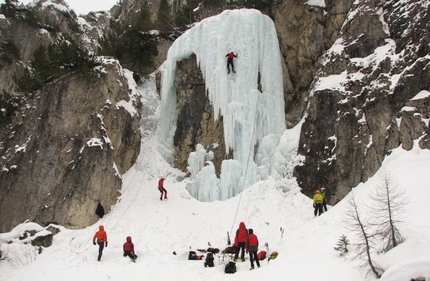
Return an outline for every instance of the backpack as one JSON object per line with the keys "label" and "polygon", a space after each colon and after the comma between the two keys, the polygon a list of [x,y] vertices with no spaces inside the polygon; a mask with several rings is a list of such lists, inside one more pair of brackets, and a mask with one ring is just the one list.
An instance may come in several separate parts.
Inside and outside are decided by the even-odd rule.
{"label": "backpack", "polygon": [[278,256],[278,252],[274,251],[270,254],[268,261],[269,259],[269,261],[273,259],[274,259]]}
{"label": "backpack", "polygon": [[266,251],[262,250],[257,254],[258,261],[259,260],[264,260],[266,257]]}
{"label": "backpack", "polygon": [[195,260],[197,259],[197,255],[195,251],[189,251],[188,260]]}
{"label": "backpack", "polygon": [[235,253],[237,248],[235,247],[237,246],[232,245],[234,246],[230,246],[226,248],[226,249],[222,251],[222,253],[233,254]]}
{"label": "backpack", "polygon": [[217,248],[209,248],[208,247],[207,252],[210,252],[214,254],[219,253],[219,249]]}
{"label": "backpack", "polygon": [[230,274],[232,274],[236,272],[236,263],[234,261],[230,261],[226,264],[225,269],[225,273]]}
{"label": "backpack", "polygon": [[213,253],[209,252],[210,253],[207,253],[204,265],[206,267],[214,267],[214,260]]}

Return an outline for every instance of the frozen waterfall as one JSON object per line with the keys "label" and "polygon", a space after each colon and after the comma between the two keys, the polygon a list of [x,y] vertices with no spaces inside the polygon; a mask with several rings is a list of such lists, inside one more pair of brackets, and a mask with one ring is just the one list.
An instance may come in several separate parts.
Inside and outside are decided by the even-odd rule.
{"label": "frozen waterfall", "polygon": [[[257,165],[254,160],[254,145],[259,144],[264,137],[271,134],[280,135],[286,130],[285,121],[281,59],[275,26],[271,19],[256,10],[243,9],[225,11],[219,15],[205,19],[186,32],[175,41],[169,50],[162,77],[160,121],[160,150],[167,160],[171,155],[173,139],[176,128],[177,109],[176,90],[173,85],[177,62],[195,54],[204,79],[206,89],[217,119],[219,112],[223,117],[224,135],[227,153],[232,148],[234,160],[223,160],[220,179],[215,176],[215,170],[210,160],[205,154],[205,149],[200,146],[190,156],[188,163],[193,181],[188,187],[191,195],[202,201],[224,200],[236,195],[243,189],[261,179]],[[231,51],[238,53],[238,58],[234,60],[236,74],[227,74],[225,55]]]}

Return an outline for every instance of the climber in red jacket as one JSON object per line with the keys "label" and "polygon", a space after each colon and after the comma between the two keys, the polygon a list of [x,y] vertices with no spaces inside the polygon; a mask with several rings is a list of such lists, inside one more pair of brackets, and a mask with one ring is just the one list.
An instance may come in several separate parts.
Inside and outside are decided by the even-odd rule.
{"label": "climber in red jacket", "polygon": [[253,270],[254,268],[254,260],[259,268],[260,266],[260,265],[257,253],[258,252],[258,248],[259,242],[257,237],[253,232],[253,228],[252,230],[250,227],[248,236],[246,240],[246,252],[249,253],[251,268],[249,269]]}
{"label": "climber in red jacket", "polygon": [[160,200],[163,200],[163,196],[164,194],[164,199],[167,199],[167,191],[164,187],[164,178],[161,178],[158,183],[158,188],[161,194],[160,195]]}
{"label": "climber in red jacket", "polygon": [[229,66],[231,65],[233,73],[236,73],[234,69],[233,59],[238,57],[238,54],[233,54],[235,53],[231,52],[229,53],[224,57],[227,57],[227,64],[228,74],[230,73],[230,69]]}
{"label": "climber in red jacket", "polygon": [[242,261],[245,261],[245,253],[246,239],[248,235],[248,231],[246,227],[244,222],[240,222],[239,227],[236,232],[236,233],[234,244],[235,248],[236,246],[236,251],[234,259],[234,261],[236,261],[239,255],[240,249],[241,251],[241,257]]}
{"label": "climber in red jacket", "polygon": [[135,255],[134,247],[134,243],[133,245],[131,236],[127,236],[126,239],[126,243],[124,243],[123,247],[124,255],[123,253],[124,258],[126,256],[130,257],[130,258],[134,263],[137,257],[136,253]]}

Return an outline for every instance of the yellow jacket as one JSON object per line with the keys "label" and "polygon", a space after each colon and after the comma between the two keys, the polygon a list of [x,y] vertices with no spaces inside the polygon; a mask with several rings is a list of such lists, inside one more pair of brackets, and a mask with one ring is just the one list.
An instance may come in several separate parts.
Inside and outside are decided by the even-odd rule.
{"label": "yellow jacket", "polygon": [[323,196],[321,194],[317,193],[318,194],[315,194],[313,198],[313,202],[314,204],[319,203],[323,203]]}

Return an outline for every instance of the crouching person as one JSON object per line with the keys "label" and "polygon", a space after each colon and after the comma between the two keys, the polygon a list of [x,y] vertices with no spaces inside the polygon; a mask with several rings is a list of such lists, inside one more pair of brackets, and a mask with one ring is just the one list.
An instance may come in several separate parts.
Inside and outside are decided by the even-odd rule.
{"label": "crouching person", "polygon": [[125,257],[126,256],[130,257],[131,261],[135,262],[137,255],[135,254],[134,247],[134,243],[133,245],[131,236],[127,236],[126,239],[126,241],[123,246],[123,250],[124,252],[123,256]]}

